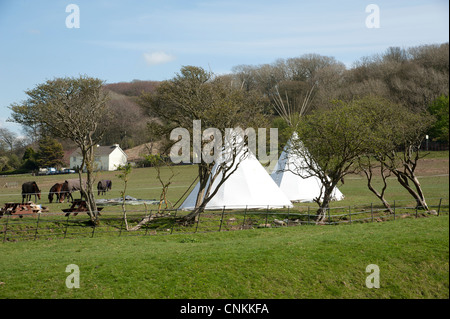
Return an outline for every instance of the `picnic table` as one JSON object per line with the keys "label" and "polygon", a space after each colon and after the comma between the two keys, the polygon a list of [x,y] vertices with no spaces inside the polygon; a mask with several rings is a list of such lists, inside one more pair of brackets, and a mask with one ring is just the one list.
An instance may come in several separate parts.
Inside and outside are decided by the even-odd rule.
{"label": "picnic table", "polygon": [[[75,217],[78,213],[83,212],[88,212],[86,201],[78,199],[76,200],[74,200],[70,208],[64,209],[61,210],[66,213],[65,215],[66,217],[70,215],[70,213],[73,213]],[[103,208],[104,207],[99,207],[97,208],[98,212],[98,215],[101,216],[100,212]]]}
{"label": "picnic table", "polygon": [[25,215],[30,215],[40,213],[44,211],[47,211],[47,208],[40,205],[34,203],[30,201],[31,202],[23,203],[5,203],[4,207],[0,208],[0,217],[4,215],[15,215],[20,217],[21,218]]}

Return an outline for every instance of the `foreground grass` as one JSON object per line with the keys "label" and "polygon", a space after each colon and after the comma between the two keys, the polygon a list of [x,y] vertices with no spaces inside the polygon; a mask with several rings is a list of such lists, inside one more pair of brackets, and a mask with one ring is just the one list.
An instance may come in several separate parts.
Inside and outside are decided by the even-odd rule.
{"label": "foreground grass", "polygon": [[[301,226],[289,228],[247,230],[243,231],[182,235],[113,238],[77,239],[8,243],[0,244],[0,298],[228,298],[449,298],[449,216],[444,216],[413,219],[401,219],[391,222],[330,226]],[[65,281],[68,274],[64,271],[69,263],[80,266],[80,289],[66,289]],[[371,263],[380,267],[380,289],[369,289],[365,286],[366,268]]]}

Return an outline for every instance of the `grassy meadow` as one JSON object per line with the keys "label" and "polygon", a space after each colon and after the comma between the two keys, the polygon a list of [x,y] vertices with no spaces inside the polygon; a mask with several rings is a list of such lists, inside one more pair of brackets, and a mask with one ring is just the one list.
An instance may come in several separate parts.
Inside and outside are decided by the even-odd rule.
{"label": "grassy meadow", "polygon": [[[449,215],[417,219],[404,219],[393,222],[311,227],[306,226],[197,234],[193,235],[145,236],[114,238],[79,239],[6,243],[0,245],[0,298],[150,298],[154,299],[243,298],[285,299],[317,298],[449,298]],[[64,285],[68,274],[65,270],[68,264],[77,264],[80,270],[80,289],[69,289]],[[366,268],[371,263],[380,267],[380,289],[367,289],[365,282],[367,275]]]}
{"label": "grassy meadow", "polygon": [[[433,152],[419,163],[418,173],[425,195],[428,200],[438,201],[441,197],[448,198],[449,192],[449,151]],[[21,202],[21,183],[28,181],[35,180],[41,189],[42,197],[38,203],[47,207],[52,212],[60,212],[62,208],[71,207],[66,203],[62,204],[54,202],[50,204],[47,197],[49,190],[54,183],[63,181],[70,178],[77,178],[78,174],[53,175],[45,176],[33,176],[27,174],[16,176],[12,175],[6,176],[0,176],[0,205],[7,202]],[[141,199],[159,199],[161,192],[161,185],[157,178],[156,168],[134,168],[130,174],[127,189],[127,195]],[[344,200],[332,203],[332,207],[345,207],[359,205],[367,205],[373,202],[378,204],[378,200],[368,189],[365,177],[361,175],[350,175],[344,179],[344,184],[338,186],[345,196]],[[173,166],[174,176],[168,192],[168,198],[173,205],[179,206],[189,193],[188,188],[194,181],[197,175],[197,169],[196,165]],[[388,184],[386,199],[391,202],[395,200],[400,203],[414,203],[407,192],[392,176]],[[124,185],[122,180],[118,178],[118,172],[98,172],[95,180],[106,179],[112,179],[112,191],[98,198],[118,198]],[[168,180],[172,173],[170,168],[161,168],[161,176],[164,181]],[[316,207],[315,203],[302,203],[295,206],[307,206]],[[381,181],[375,178],[375,186],[381,186]],[[74,198],[79,198],[79,193],[75,193]]]}
{"label": "grassy meadow", "polygon": [[[404,298],[422,299],[449,298],[449,217],[447,212],[437,216],[428,215],[422,218],[400,218],[391,222],[346,224],[335,226],[303,226],[187,234],[175,234],[167,236],[85,237],[56,240],[41,239],[34,241],[0,242],[0,299],[31,298],[145,298],[166,299],[189,298],[284,298],[289,299],[312,298]],[[435,152],[418,167],[421,184],[429,203],[434,205],[443,197],[448,210],[449,181],[448,176],[448,152]],[[48,203],[47,194],[53,184],[78,175],[36,176],[0,176],[0,204],[21,201],[20,184],[35,179],[42,191],[42,198],[38,202],[54,213],[69,207],[69,203]],[[130,175],[127,194],[140,199],[159,199],[161,189],[154,168],[133,169]],[[342,207],[377,204],[377,198],[370,193],[362,176],[354,175],[346,177],[344,184],[339,187],[346,197],[343,201],[333,203],[333,207]],[[174,204],[179,200],[196,177],[196,165],[174,167],[175,174],[167,198]],[[394,180],[390,180],[386,197],[389,201],[407,205],[412,203],[408,193]],[[371,263],[380,267],[380,289],[370,289],[365,286],[366,268]],[[100,198],[118,198],[123,185],[116,172],[100,172],[96,179],[110,178],[113,182],[113,190]],[[80,267],[80,289],[68,289],[64,283],[68,274],[65,270],[70,263]],[[107,214],[121,216],[121,207],[106,207]],[[162,169],[162,179],[170,177],[170,169]],[[295,211],[316,204],[296,204]],[[143,208],[127,207],[129,211]],[[0,228],[3,224],[5,219],[0,219]]]}

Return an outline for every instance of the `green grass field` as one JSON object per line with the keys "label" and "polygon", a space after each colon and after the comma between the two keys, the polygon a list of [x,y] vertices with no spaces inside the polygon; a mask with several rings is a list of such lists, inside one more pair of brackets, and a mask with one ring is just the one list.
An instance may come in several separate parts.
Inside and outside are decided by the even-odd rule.
{"label": "green grass field", "polygon": [[[79,239],[8,243],[0,245],[0,298],[224,298],[445,298],[449,298],[449,216],[444,216],[414,219],[404,219],[393,222],[315,227],[306,226],[272,229],[261,229],[203,234],[117,238]],[[65,270],[68,264],[77,264],[80,270],[80,288],[69,289],[64,285],[68,274]],[[365,281],[368,274],[365,270],[370,263],[380,267],[380,289],[366,288]]]}
{"label": "green grass field", "polygon": [[[219,232],[176,234],[164,236],[98,236],[94,238],[46,239],[0,243],[0,298],[171,298],[295,298],[449,298],[449,215],[445,213],[438,216],[427,215],[421,218],[398,218],[394,221],[345,224],[334,226],[304,226]],[[429,203],[434,204],[443,197],[448,211],[449,180],[448,175],[448,152],[433,155],[421,168],[420,179]],[[23,181],[36,180],[42,191],[41,204],[54,213],[69,207],[68,203],[49,203],[46,197],[49,189],[54,183],[77,175],[37,176],[0,176],[0,190],[0,203],[21,201],[20,186]],[[360,175],[348,176],[340,189],[346,196],[345,200],[333,203],[333,207],[364,206],[379,203],[366,187],[366,181]],[[133,169],[128,187],[128,195],[143,199],[159,199],[160,190],[154,168]],[[177,174],[169,191],[169,199],[174,205],[193,181],[197,172],[195,166],[181,166],[174,168]],[[393,179],[388,186],[387,199],[400,205],[409,205],[413,202],[405,190]],[[80,267],[80,289],[68,289],[64,283],[68,274],[65,270],[70,263]],[[368,275],[365,270],[370,263],[380,267],[380,289],[368,289],[364,281]],[[111,178],[114,189],[103,198],[119,197],[122,183],[117,177],[117,172],[100,172],[96,179]],[[121,207],[108,208],[107,214],[121,216]],[[297,204],[294,210],[304,210],[306,206],[315,207],[315,204]],[[169,174],[167,168],[163,173],[163,178]],[[127,207],[129,211],[142,208]]]}
{"label": "green grass field", "polygon": [[[6,176],[0,177],[0,204],[8,202],[21,202],[21,184],[26,181],[35,180],[38,184],[42,192],[42,198],[38,203],[48,207],[51,212],[60,212],[62,208],[67,208],[71,205],[66,203],[62,204],[56,203],[49,204],[47,197],[50,187],[57,182],[61,182],[69,178],[77,178],[77,174],[70,175],[38,176],[25,175],[17,176]],[[423,168],[419,168],[420,179],[426,198],[435,201],[441,197],[448,198],[449,191],[448,164],[448,152],[436,152],[429,161],[422,164]],[[142,199],[159,199],[162,187],[156,177],[156,170],[152,168],[136,168],[130,173],[127,195]],[[357,205],[366,205],[372,203],[378,203],[378,199],[368,190],[365,177],[357,175],[346,176],[344,185],[338,185],[345,196],[345,200],[332,203],[332,207],[345,207]],[[175,176],[169,189],[168,198],[176,206],[180,205],[188,193],[183,198],[182,196],[197,176],[197,167],[193,165],[175,166]],[[388,201],[393,201],[409,203],[414,203],[405,189],[393,178],[389,178],[389,183],[386,197]],[[98,172],[96,178],[97,180],[104,179],[111,179],[113,184],[113,190],[101,198],[115,198],[120,197],[120,192],[123,188],[123,181],[117,177],[118,172]],[[170,170],[162,167],[161,174],[163,179],[167,179],[170,175]],[[316,207],[316,204],[307,204],[303,203],[295,206],[309,206]],[[375,185],[380,185],[380,181],[376,181]],[[5,187],[5,185],[13,185],[13,187]]]}

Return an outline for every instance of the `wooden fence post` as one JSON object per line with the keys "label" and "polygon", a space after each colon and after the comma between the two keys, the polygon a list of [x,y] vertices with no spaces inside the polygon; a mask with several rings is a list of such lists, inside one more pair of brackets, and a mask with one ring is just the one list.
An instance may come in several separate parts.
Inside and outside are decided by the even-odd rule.
{"label": "wooden fence post", "polygon": [[393,208],[394,216],[394,222],[396,219],[396,202],[394,199],[394,210]]}
{"label": "wooden fence post", "polygon": [[70,216],[70,214],[67,214],[67,218],[64,232],[64,239],[65,239],[67,234],[68,224]]}
{"label": "wooden fence post", "polygon": [[350,223],[352,223],[351,214],[351,206],[349,206],[349,219]]}
{"label": "wooden fence post", "polygon": [[438,209],[437,216],[439,216],[441,208],[442,198],[440,198]]}
{"label": "wooden fence post", "polygon": [[222,210],[221,218],[220,222],[219,231],[220,233],[222,225],[223,221],[223,217],[225,208],[225,205]]}
{"label": "wooden fence post", "polygon": [[6,224],[5,226],[4,235],[3,242],[7,241],[6,240],[6,235],[8,227],[8,225],[10,216],[8,213],[7,218]]}
{"label": "wooden fence post", "polygon": [[245,212],[244,213],[244,217],[242,227],[242,229],[244,229],[245,225],[246,216],[248,205],[246,205]]}
{"label": "wooden fence post", "polygon": [[172,226],[170,234],[174,233],[173,232],[174,226],[176,221],[176,217],[178,210],[177,208],[175,211],[175,213],[173,219]]}
{"label": "wooden fence post", "polygon": [[193,233],[196,233],[198,229],[199,222],[201,213],[200,212],[197,216],[197,220],[195,232]]}
{"label": "wooden fence post", "polygon": [[[123,212],[122,220],[121,225],[119,232],[119,236],[120,238],[121,234],[125,218],[125,212]],[[95,224],[94,227],[95,229]],[[93,234],[92,235],[93,237]]]}
{"label": "wooden fence post", "polygon": [[289,226],[289,222],[290,212],[290,207],[288,207],[288,212],[287,221],[286,225]]}
{"label": "wooden fence post", "polygon": [[[148,232],[149,227],[146,227],[146,230],[144,236],[146,236]],[[148,216],[148,218],[150,218],[152,213],[152,210],[150,210],[150,212]],[[145,210],[146,208],[145,212],[147,212],[147,207],[145,204]],[[144,219],[147,218],[147,215],[144,214]]]}
{"label": "wooden fence post", "polygon": [[374,222],[373,207],[373,203],[371,203],[371,214],[372,224]]}
{"label": "wooden fence post", "polygon": [[39,223],[40,219],[40,215],[41,215],[39,212],[36,226],[35,234],[34,239],[35,241],[37,237]]}
{"label": "wooden fence post", "polygon": [[92,239],[94,236],[96,226],[94,223],[92,232],[91,237]]}

